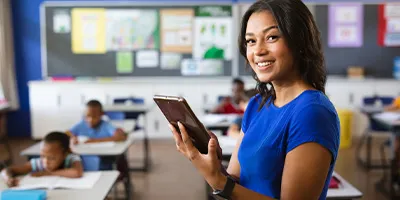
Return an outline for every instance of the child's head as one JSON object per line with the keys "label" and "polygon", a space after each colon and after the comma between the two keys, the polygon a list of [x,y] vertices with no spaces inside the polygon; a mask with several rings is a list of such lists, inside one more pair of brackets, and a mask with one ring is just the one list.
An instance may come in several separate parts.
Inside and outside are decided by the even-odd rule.
{"label": "child's head", "polygon": [[96,127],[100,122],[104,113],[103,112],[102,105],[99,101],[95,100],[91,100],[86,104],[86,108],[85,119],[88,125],[93,128],[94,127]]}
{"label": "child's head", "polygon": [[67,155],[69,154],[70,150],[70,140],[69,136],[64,133],[60,132],[52,132],[45,136],[43,144],[41,147],[41,151],[40,155],[43,161],[44,168],[50,171],[53,171],[59,168],[63,163]]}
{"label": "child's head", "polygon": [[245,90],[244,83],[240,78],[234,78],[232,82],[232,95],[233,101],[238,104],[241,99]]}

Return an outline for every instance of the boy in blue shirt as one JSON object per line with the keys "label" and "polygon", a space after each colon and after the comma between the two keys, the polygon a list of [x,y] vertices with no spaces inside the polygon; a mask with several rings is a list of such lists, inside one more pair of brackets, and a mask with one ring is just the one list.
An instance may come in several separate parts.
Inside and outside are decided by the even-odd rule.
{"label": "boy in blue shirt", "polygon": [[[99,101],[95,100],[90,100],[86,105],[85,118],[70,129],[66,133],[71,137],[71,141],[74,145],[78,143],[78,136],[85,136],[90,138],[83,143],[87,143],[108,142],[113,141],[117,142],[126,140],[127,136],[122,129],[114,127],[111,123],[103,120],[102,117],[104,114],[103,110],[102,105]],[[97,156],[82,156],[83,161],[94,163],[95,162],[99,162],[99,170],[110,170],[114,161],[109,160],[105,157],[101,158]]]}
{"label": "boy in blue shirt", "polygon": [[73,144],[77,144],[78,142],[77,136],[85,136],[89,138],[85,143],[105,142],[112,141],[124,141],[127,137],[123,130],[119,128],[114,127],[111,123],[103,120],[102,117],[104,114],[103,110],[102,105],[99,101],[95,100],[91,100],[86,104],[85,119],[81,121],[70,129],[67,133],[71,137]]}

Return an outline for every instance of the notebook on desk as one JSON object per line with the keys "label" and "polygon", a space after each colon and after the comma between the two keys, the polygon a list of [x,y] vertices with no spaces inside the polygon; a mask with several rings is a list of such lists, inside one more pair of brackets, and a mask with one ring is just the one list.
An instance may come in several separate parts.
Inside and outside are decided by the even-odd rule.
{"label": "notebook on desk", "polygon": [[18,190],[41,189],[50,189],[48,190],[55,189],[89,189],[93,188],[96,183],[99,179],[101,175],[101,172],[85,172],[81,178],[68,178],[56,176],[31,177],[31,175],[27,175],[20,180],[18,186],[9,189]]}

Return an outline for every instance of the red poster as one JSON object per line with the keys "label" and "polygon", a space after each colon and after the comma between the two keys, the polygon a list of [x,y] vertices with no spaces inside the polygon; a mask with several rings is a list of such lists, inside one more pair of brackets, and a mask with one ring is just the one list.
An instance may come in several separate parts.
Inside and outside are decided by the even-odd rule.
{"label": "red poster", "polygon": [[400,3],[387,3],[378,6],[378,46],[395,47],[399,47],[400,45]]}

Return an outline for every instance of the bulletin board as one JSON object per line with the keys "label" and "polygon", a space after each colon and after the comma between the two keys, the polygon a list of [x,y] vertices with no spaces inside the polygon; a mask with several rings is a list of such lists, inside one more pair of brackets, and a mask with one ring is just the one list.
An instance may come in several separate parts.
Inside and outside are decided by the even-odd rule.
{"label": "bulletin board", "polygon": [[[328,44],[329,24],[329,8],[328,4],[307,4],[314,15],[318,27],[320,31],[326,66],[328,75],[334,75],[345,76],[347,73],[347,68],[350,66],[360,66],[364,67],[366,76],[382,78],[393,78],[393,74],[394,60],[396,56],[400,56],[400,47],[388,47],[379,45],[378,40],[378,32],[379,28],[378,15],[378,4],[363,4],[363,22],[361,45],[358,47],[333,47]],[[239,75],[244,76],[251,75],[251,69],[246,70],[245,65],[245,60],[239,53]],[[245,7],[248,5],[244,4],[240,7]]]}
{"label": "bulletin board", "polygon": [[232,70],[235,63],[233,57],[237,54],[236,39],[233,35],[233,11],[231,3],[222,1],[200,4],[179,2],[171,3],[165,2],[159,3],[153,2],[143,3],[135,2],[111,3],[93,2],[89,4],[84,4],[77,2],[48,2],[41,5],[42,77],[64,76],[81,77],[129,77],[188,76],[192,77],[217,76],[232,76]]}

